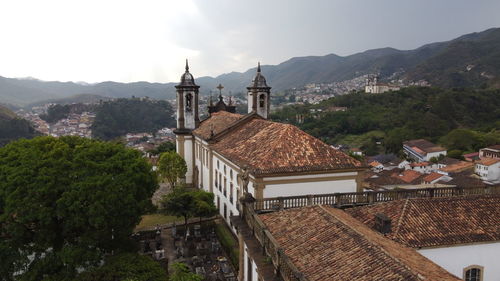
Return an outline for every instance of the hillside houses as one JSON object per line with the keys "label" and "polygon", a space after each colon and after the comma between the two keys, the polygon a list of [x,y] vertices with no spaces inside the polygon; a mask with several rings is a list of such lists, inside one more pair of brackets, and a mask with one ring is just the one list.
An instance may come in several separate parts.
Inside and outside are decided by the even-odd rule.
{"label": "hillside houses", "polygon": [[424,139],[413,140],[407,141],[403,143],[403,151],[408,157],[416,162],[420,162],[431,161],[432,158],[439,158],[440,154],[446,156],[447,152],[445,148],[441,147],[430,142]]}

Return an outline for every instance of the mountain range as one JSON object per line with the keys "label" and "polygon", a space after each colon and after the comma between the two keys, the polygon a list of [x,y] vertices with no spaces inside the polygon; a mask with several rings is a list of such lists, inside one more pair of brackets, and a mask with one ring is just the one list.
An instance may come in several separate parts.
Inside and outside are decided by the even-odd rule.
{"label": "mountain range", "polygon": [[[366,74],[378,73],[382,80],[390,76],[394,79],[394,73],[400,73],[396,78],[408,81],[426,80],[434,86],[443,87],[500,87],[500,28],[493,28],[481,32],[468,34],[449,41],[427,44],[413,50],[399,50],[392,48],[375,49],[343,57],[333,54],[322,56],[295,57],[277,65],[263,65],[262,71],[274,92],[302,86],[309,83],[338,82],[351,79]],[[48,100],[64,99],[76,95],[89,94],[96,96],[120,98],[133,96],[140,97],[146,96],[157,99],[174,98],[176,82],[164,83],[136,82],[132,83],[105,82],[94,84],[88,84],[69,82],[49,82],[32,79],[4,78],[0,76],[0,103],[22,106]],[[224,85],[225,90],[233,93],[244,92],[255,74],[256,67],[243,72],[233,72],[213,77],[198,77],[195,82],[201,86],[201,94],[206,94],[220,83]],[[195,75],[196,65],[192,69]]]}

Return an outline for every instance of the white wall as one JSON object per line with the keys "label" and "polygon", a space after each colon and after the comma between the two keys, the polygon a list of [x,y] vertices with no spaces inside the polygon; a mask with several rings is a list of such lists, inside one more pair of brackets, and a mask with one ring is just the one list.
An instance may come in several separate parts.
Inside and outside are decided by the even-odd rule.
{"label": "white wall", "polygon": [[193,170],[194,166],[193,159],[193,138],[190,136],[185,136],[184,143],[184,160],[186,161],[187,169],[186,177],[186,181],[187,185],[192,183],[193,175]]}
{"label": "white wall", "polygon": [[[225,163],[222,158],[215,154],[214,154],[212,158],[213,176],[213,191],[215,198],[219,197],[220,206],[219,211],[220,215],[224,218],[224,204],[227,206],[226,223],[231,226],[230,220],[230,216],[238,215],[239,213],[237,209],[238,197],[238,188],[242,194],[242,192],[238,184],[238,175],[237,171],[230,166]],[[222,187],[220,189],[215,185],[216,181],[218,182],[217,174],[220,174],[222,179],[221,183]],[[226,193],[224,196],[224,178],[226,183],[225,187]],[[232,186],[232,198],[231,195],[231,184]],[[224,159],[224,161],[228,161]]]}
{"label": "white wall", "polygon": [[242,281],[256,281],[260,280],[258,278],[257,267],[255,262],[253,258],[252,259],[252,280],[249,280],[248,277],[248,249],[245,243],[244,248],[244,261],[243,265],[244,275],[244,280]]}
{"label": "white wall", "polygon": [[325,174],[319,175],[297,176],[282,177],[264,178],[264,182],[276,180],[303,180],[307,179],[311,180],[307,182],[275,184],[266,184],[263,194],[264,198],[284,196],[293,196],[315,194],[324,194],[340,192],[357,192],[357,184],[355,179],[337,179],[333,178],[327,181],[314,181],[319,178],[328,176],[329,177],[356,176],[358,172],[347,172],[349,173]]}
{"label": "white wall", "polygon": [[423,249],[417,250],[419,253],[428,258],[459,278],[463,278],[463,269],[471,265],[478,265],[484,267],[483,277],[483,281],[496,281],[500,280],[500,242],[489,243],[469,245],[429,249]]}
{"label": "white wall", "polygon": [[427,153],[427,155],[425,157],[425,161],[431,161],[429,160],[434,157],[438,158],[441,154],[442,155],[446,156],[447,155],[447,151],[445,150],[443,151],[442,151]]}

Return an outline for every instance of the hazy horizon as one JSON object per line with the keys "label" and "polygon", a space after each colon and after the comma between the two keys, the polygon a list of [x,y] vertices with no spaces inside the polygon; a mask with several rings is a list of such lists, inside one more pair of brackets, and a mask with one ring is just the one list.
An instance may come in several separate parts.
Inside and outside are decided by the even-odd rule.
{"label": "hazy horizon", "polygon": [[276,65],[293,57],[332,55],[346,56],[372,49],[389,47],[401,50],[414,49],[429,43],[447,41],[462,35],[500,26],[500,17],[495,15],[500,8],[500,1],[405,1],[387,0],[374,2],[367,0],[356,2],[319,0],[315,1],[267,1],[236,2],[228,0],[208,1],[197,0],[183,1],[77,1],[71,2],[59,0],[41,1],[0,2],[0,30],[3,36],[3,43],[0,47],[0,76],[17,78],[32,77],[45,81],[83,81],[90,84],[107,81],[128,82],[146,81],[163,83],[177,82],[184,69],[185,58],[189,58],[191,71],[196,78],[207,76],[215,77],[221,74],[233,72],[243,72],[260,62],[264,65]]}

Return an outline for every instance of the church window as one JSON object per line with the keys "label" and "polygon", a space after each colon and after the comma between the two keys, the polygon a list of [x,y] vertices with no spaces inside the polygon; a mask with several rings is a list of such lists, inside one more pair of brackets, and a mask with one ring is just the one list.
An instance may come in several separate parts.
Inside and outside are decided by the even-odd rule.
{"label": "church window", "polygon": [[234,171],[230,170],[230,178],[232,181],[233,177],[233,172]]}
{"label": "church window", "polygon": [[260,107],[264,107],[265,103],[265,95],[263,94],[261,94],[259,98],[259,105]]}
{"label": "church window", "polygon": [[233,197],[233,183],[230,183],[230,192],[229,197],[231,204],[234,204]]}
{"label": "church window", "polygon": [[224,182],[223,191],[224,196],[227,197],[227,183],[226,178],[224,178]]}
{"label": "church window", "polygon": [[192,96],[189,92],[186,96],[186,109],[187,111],[191,111],[192,109]]}
{"label": "church window", "polygon": [[482,281],[483,273],[483,266],[473,265],[464,269],[464,280],[467,281]]}
{"label": "church window", "polygon": [[219,170],[219,160],[217,160],[217,167]]}
{"label": "church window", "polygon": [[224,175],[226,175],[226,165],[224,165]]}

